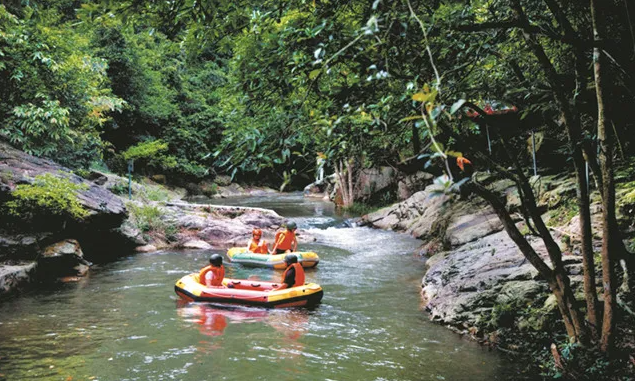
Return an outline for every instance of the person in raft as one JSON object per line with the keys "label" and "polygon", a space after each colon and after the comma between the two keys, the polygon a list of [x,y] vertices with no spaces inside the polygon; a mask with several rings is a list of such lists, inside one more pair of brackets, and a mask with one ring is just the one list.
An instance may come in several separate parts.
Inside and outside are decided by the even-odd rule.
{"label": "person in raft", "polygon": [[305,279],[305,274],[304,270],[299,262],[298,264],[297,256],[293,254],[287,254],[284,259],[284,261],[287,267],[282,275],[281,281],[281,285],[273,289],[278,290],[289,288],[296,287],[304,285]]}
{"label": "person in raft", "polygon": [[199,276],[199,282],[204,285],[208,287],[223,287],[222,283],[224,276],[225,270],[222,264],[223,260],[222,256],[218,254],[213,254],[209,260],[210,265],[205,267],[200,271]]}
{"label": "person in raft", "polygon": [[288,221],[285,225],[285,230],[277,232],[276,235],[274,244],[270,253],[273,254],[280,254],[289,252],[293,252],[297,251],[297,241],[295,232],[297,228],[296,222]]}
{"label": "person in raft", "polygon": [[269,253],[266,241],[263,239],[261,239],[262,235],[262,229],[255,228],[252,232],[252,237],[248,243],[247,248],[249,252],[257,253],[262,254],[267,254]]}

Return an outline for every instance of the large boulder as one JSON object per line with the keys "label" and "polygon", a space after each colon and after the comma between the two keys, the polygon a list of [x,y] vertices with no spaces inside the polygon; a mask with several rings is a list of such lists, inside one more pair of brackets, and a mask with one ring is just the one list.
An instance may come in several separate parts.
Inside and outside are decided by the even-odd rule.
{"label": "large boulder", "polygon": [[0,263],[0,295],[7,294],[16,290],[22,286],[29,283],[32,279],[38,264],[34,261],[12,261],[8,262]]}
{"label": "large boulder", "polygon": [[83,184],[88,188],[78,192],[77,197],[83,208],[88,211],[87,221],[100,220],[105,224],[109,224],[113,227],[118,226],[126,216],[126,210],[122,201],[110,192],[99,185],[100,179],[95,182],[89,181],[74,174],[69,169],[49,160],[32,156],[14,148],[6,143],[0,141],[0,199],[6,200],[11,198],[11,193],[20,184],[32,184],[37,176],[47,174],[67,179],[76,184]]}
{"label": "large boulder", "polygon": [[431,184],[434,176],[429,173],[420,171],[411,175],[407,175],[400,179],[397,184],[397,199],[401,201],[407,200],[409,198],[415,193],[424,189]]}
{"label": "large boulder", "polygon": [[162,209],[165,214],[164,219],[180,232],[176,235],[176,247],[182,247],[189,241],[201,241],[217,248],[223,248],[246,245],[254,228],[266,229],[266,236],[271,235],[273,238],[273,231],[283,223],[284,219],[272,210],[258,208],[197,204],[170,202]]}
{"label": "large boulder", "polygon": [[336,185],[335,174],[327,176],[320,180],[318,180],[306,186],[303,191],[303,195],[306,197],[317,198],[328,200],[335,189]]}
{"label": "large boulder", "polygon": [[12,199],[12,194],[19,184],[32,184],[38,176],[46,174],[60,178],[64,178],[76,184],[82,184],[86,188],[77,192],[77,199],[88,214],[84,219],[76,219],[68,217],[45,216],[33,216],[10,218],[4,215],[0,222],[0,258],[33,259],[37,252],[34,248],[43,247],[70,236],[75,237],[82,241],[82,246],[104,247],[111,243],[111,231],[120,226],[127,216],[127,212],[122,200],[100,185],[105,180],[101,177],[96,177],[95,182],[84,179],[74,174],[68,169],[49,160],[32,156],[14,148],[4,142],[0,142],[0,203]]}
{"label": "large boulder", "polygon": [[382,197],[393,197],[396,191],[396,172],[394,168],[390,167],[381,167],[377,168],[369,168],[363,169],[359,172],[357,181],[356,190],[354,195],[354,199],[366,202],[377,202]]}
{"label": "large boulder", "polygon": [[79,242],[73,239],[67,239],[51,245],[45,248],[37,259],[38,265],[38,278],[49,280],[56,279],[74,279],[85,275],[92,264],[84,259],[84,255],[80,246]]}
{"label": "large boulder", "polygon": [[[545,298],[548,288],[547,283],[539,279],[538,273],[530,263],[526,261],[515,244],[508,236],[506,232],[499,232],[461,246],[456,249],[435,255],[427,261],[428,270],[422,281],[422,296],[425,308],[429,311],[433,320],[455,327],[467,328],[478,325],[480,320],[491,315],[493,308],[498,305],[507,304],[522,305],[528,302],[539,303]],[[532,244],[539,254],[549,263],[542,241],[532,241]]]}
{"label": "large boulder", "polygon": [[182,248],[187,249],[192,249],[205,250],[210,249],[213,247],[211,245],[204,241],[194,239],[196,240],[191,240],[184,242],[181,246]]}
{"label": "large boulder", "polygon": [[502,225],[493,210],[481,200],[473,198],[466,202],[453,195],[449,195],[438,191],[435,185],[430,185],[424,190],[416,193],[404,201],[379,210],[362,217],[362,223],[383,229],[407,232],[417,238],[428,241],[433,240],[441,240],[446,247],[461,245],[479,238],[502,230]]}

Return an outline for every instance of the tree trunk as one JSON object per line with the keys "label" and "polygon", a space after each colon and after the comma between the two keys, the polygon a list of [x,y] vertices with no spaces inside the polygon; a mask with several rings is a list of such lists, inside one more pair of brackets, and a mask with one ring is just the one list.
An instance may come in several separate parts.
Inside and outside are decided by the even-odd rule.
{"label": "tree trunk", "polygon": [[[578,188],[576,194],[580,217],[579,222],[581,233],[581,252],[583,261],[584,285],[584,291],[587,310],[587,318],[592,339],[596,341],[599,337],[599,312],[597,308],[598,304],[594,256],[592,242],[592,234],[588,187],[588,180],[586,176],[583,147],[580,143],[582,139],[581,133],[570,141],[574,149],[573,157]],[[586,59],[583,49],[580,45],[573,46],[575,61],[576,83],[576,94],[584,91],[588,79]],[[576,39],[576,33],[563,10],[555,0],[544,0],[558,21],[566,37],[570,40]],[[580,126],[579,116],[572,112],[572,125]]]}
{"label": "tree trunk", "polygon": [[529,214],[537,230],[539,235],[543,241],[553,265],[553,271],[554,277],[559,286],[560,291],[553,289],[554,294],[561,292],[568,306],[568,313],[575,328],[577,335],[577,341],[585,342],[587,338],[583,316],[580,312],[576,305],[576,300],[574,294],[571,289],[569,279],[564,267],[562,260],[562,252],[542,219],[536,201],[535,196],[527,178],[525,175],[519,162],[510,154],[510,150],[503,138],[501,142],[507,155],[514,165],[517,179],[516,182],[519,189],[519,194],[523,197],[522,202]]}
{"label": "tree trunk", "polygon": [[418,128],[416,127],[414,123],[412,123],[412,128],[411,126],[412,132],[412,137],[413,153],[415,156],[419,154],[421,150],[421,140]]}
{"label": "tree trunk", "polygon": [[600,347],[603,352],[610,352],[614,344],[616,296],[616,290],[614,250],[616,248],[613,242],[617,226],[613,222],[615,215],[615,193],[613,173],[613,141],[612,130],[607,127],[607,117],[605,112],[603,87],[604,71],[603,54],[598,44],[602,41],[603,35],[602,25],[600,23],[600,18],[606,15],[600,15],[601,9],[598,0],[590,0],[594,36],[593,63],[598,112],[597,127],[598,139],[600,146],[599,160],[602,173],[603,192],[602,203],[603,226],[602,249],[602,276],[604,292],[604,308],[602,332]]}
{"label": "tree trunk", "polygon": [[351,159],[346,159],[345,164],[341,159],[336,165],[336,175],[339,185],[342,196],[342,206],[346,208],[346,207],[350,207],[353,203],[354,196],[353,191],[354,190],[353,183],[352,164],[350,163]]}
{"label": "tree trunk", "polygon": [[585,297],[589,311],[588,319],[592,327],[594,320],[597,327],[597,311],[595,314],[595,299],[593,294],[595,282],[595,275],[593,270],[593,256],[591,243],[592,235],[590,223],[589,198],[587,188],[586,174],[584,168],[584,157],[582,153],[582,137],[579,122],[569,104],[566,94],[558,78],[558,74],[552,64],[541,45],[530,32],[530,24],[519,0],[512,0],[511,5],[523,29],[523,37],[539,62],[549,81],[556,104],[562,115],[563,123],[566,129],[571,147],[577,183],[577,203],[579,208],[583,259],[585,274]]}
{"label": "tree trunk", "polygon": [[349,199],[347,201],[348,205],[346,206],[352,206],[354,202],[354,194],[353,173],[353,168],[352,159],[347,159],[346,164],[346,170],[348,175],[347,177],[348,183],[347,181]]}
{"label": "tree trunk", "polygon": [[517,228],[504,204],[494,193],[477,183],[473,182],[467,185],[478,195],[487,201],[492,207],[498,216],[510,238],[516,243],[524,257],[538,270],[540,274],[547,282],[556,299],[568,336],[573,343],[580,340],[585,337],[584,328],[580,317],[580,313],[577,308],[574,296],[569,283],[568,276],[562,272],[557,272],[551,269],[540,257],[526,239]]}

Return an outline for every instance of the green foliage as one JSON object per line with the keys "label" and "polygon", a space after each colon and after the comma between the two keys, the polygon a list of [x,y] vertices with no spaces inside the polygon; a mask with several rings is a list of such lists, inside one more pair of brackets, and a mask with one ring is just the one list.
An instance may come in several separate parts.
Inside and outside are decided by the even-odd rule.
{"label": "green foliage", "polygon": [[155,186],[144,186],[144,197],[151,201],[167,201],[171,198],[169,192],[165,189],[161,187]]}
{"label": "green foliage", "polygon": [[586,347],[576,343],[563,342],[558,344],[558,349],[565,368],[557,367],[553,356],[547,351],[543,351],[539,357],[542,361],[540,366],[542,370],[541,375],[545,377],[556,379],[563,378],[567,379],[588,380],[613,379],[618,380],[628,378],[621,378],[617,370],[621,368],[615,366],[618,361],[610,361],[605,354],[601,352],[595,347]]}
{"label": "green foliage", "polygon": [[34,180],[33,184],[22,184],[18,185],[12,195],[14,199],[6,202],[5,206],[9,214],[20,217],[32,216],[46,214],[68,217],[75,219],[84,219],[89,213],[81,204],[77,198],[77,192],[88,189],[88,186],[84,184],[76,184],[68,179],[57,177],[51,174],[38,175]]}
{"label": "green foliage", "polygon": [[574,217],[578,214],[578,207],[575,199],[567,198],[561,204],[558,208],[549,211],[549,225],[554,226],[561,226],[568,223]]}
{"label": "green foliage", "polygon": [[138,229],[147,236],[157,236],[172,241],[176,239],[176,235],[179,231],[178,226],[168,221],[164,210],[157,206],[149,204],[138,204],[130,202],[125,205],[129,211],[129,218],[131,223]]}
{"label": "green foliage", "polygon": [[14,107],[12,111],[13,116],[8,124],[4,128],[0,129],[0,134],[5,135],[11,143],[22,148],[25,152],[39,156],[47,156],[56,151],[60,143],[65,144],[70,144],[75,136],[75,132],[69,129],[69,110],[61,107],[59,101],[54,101],[46,100],[44,96],[40,95],[43,99],[41,103],[41,108],[30,103],[26,105]]}
{"label": "green foliage", "polygon": [[344,208],[344,211],[351,215],[356,216],[362,216],[373,212],[379,209],[379,207],[362,203],[353,203],[351,206]]}
{"label": "green foliage", "polygon": [[129,160],[146,159],[154,157],[165,152],[168,147],[167,143],[160,140],[155,140],[153,141],[149,141],[143,142],[129,148],[121,154],[124,160]]}
{"label": "green foliage", "polygon": [[129,191],[128,184],[124,182],[118,182],[108,189],[113,193],[117,195],[127,195]]}
{"label": "green foliage", "polygon": [[0,65],[0,115],[5,122],[0,128],[0,136],[10,141],[19,148],[35,155],[51,157],[71,167],[88,167],[90,162],[100,157],[103,147],[98,128],[109,118],[108,113],[121,110],[124,101],[112,95],[106,83],[105,63],[91,55],[88,41],[79,29],[64,28],[57,25],[61,16],[56,7],[38,8],[37,15],[21,18],[8,12],[4,5],[0,5]]}
{"label": "green foliage", "polygon": [[519,302],[515,301],[508,303],[496,304],[492,309],[488,316],[481,316],[479,323],[480,327],[488,331],[494,331],[501,328],[509,328],[513,326],[518,313],[519,313]]}
{"label": "green foliage", "polygon": [[208,197],[211,197],[217,194],[219,189],[218,185],[215,183],[210,183],[204,182],[200,184],[200,186],[202,194]]}
{"label": "green foliage", "polygon": [[137,228],[143,232],[163,232],[168,224],[163,220],[164,212],[159,207],[151,205],[138,205],[134,203],[128,203],[126,206],[130,213],[130,220]]}

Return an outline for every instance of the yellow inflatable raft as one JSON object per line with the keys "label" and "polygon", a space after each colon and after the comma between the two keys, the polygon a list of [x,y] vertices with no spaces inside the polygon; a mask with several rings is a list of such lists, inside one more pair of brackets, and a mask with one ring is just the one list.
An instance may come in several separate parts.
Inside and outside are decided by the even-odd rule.
{"label": "yellow inflatable raft", "polygon": [[[273,255],[248,252],[245,247],[235,247],[228,250],[227,255],[231,262],[242,264],[246,266],[261,267],[267,267],[277,269],[285,269],[286,265],[284,262],[284,257],[288,254],[279,254]],[[317,254],[313,252],[292,252],[298,257],[298,262],[305,268],[312,268],[317,266],[319,262],[319,258]]]}
{"label": "yellow inflatable raft", "polygon": [[319,304],[323,296],[323,290],[317,283],[307,283],[301,286],[279,290],[272,290],[280,284],[273,282],[269,282],[224,278],[222,287],[207,287],[198,282],[198,272],[184,276],[175,283],[175,292],[183,299],[188,301],[230,304],[238,304],[271,308],[296,307],[311,307]]}

